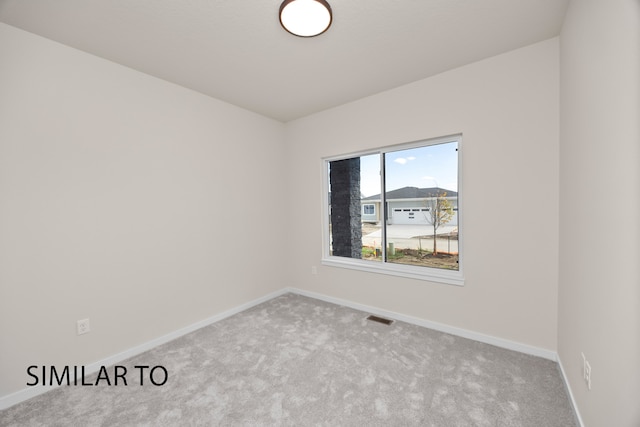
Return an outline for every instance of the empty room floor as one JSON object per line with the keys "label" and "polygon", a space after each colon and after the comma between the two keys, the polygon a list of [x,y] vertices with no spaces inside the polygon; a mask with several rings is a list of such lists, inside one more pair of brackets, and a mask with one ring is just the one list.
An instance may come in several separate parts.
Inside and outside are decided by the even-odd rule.
{"label": "empty room floor", "polygon": [[[389,325],[367,320],[368,313],[303,296],[287,293],[108,368],[97,386],[63,386],[0,412],[0,426],[99,425],[205,425],[238,426],[274,425],[377,426],[553,426],[577,426],[567,393],[555,362],[397,321]],[[166,383],[155,386],[149,379],[148,368],[141,380],[137,366],[160,366],[167,371]],[[129,373],[114,384],[117,367]],[[158,369],[154,381],[159,384],[164,380],[163,370]],[[85,383],[96,383],[95,373]]]}

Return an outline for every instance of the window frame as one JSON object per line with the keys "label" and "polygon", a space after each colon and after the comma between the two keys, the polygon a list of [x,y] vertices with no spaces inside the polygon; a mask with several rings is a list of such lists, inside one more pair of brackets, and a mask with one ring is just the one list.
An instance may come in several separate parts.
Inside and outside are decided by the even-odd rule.
{"label": "window frame", "polygon": [[[464,264],[464,223],[462,168],[462,133],[447,136],[432,138],[360,151],[322,158],[322,195],[322,258],[321,263],[324,265],[368,272],[409,278],[454,285],[463,286],[464,282],[463,268]],[[330,187],[329,182],[329,162],[351,158],[376,154],[380,155],[381,210],[380,214],[382,242],[382,247],[386,247],[387,236],[386,235],[387,209],[382,207],[386,206],[385,191],[384,154],[409,149],[441,144],[451,142],[457,142],[458,146],[457,157],[457,170],[458,184],[457,195],[458,231],[458,270],[449,270],[430,267],[391,263],[386,261],[386,251],[383,251],[383,258],[382,262],[335,256],[330,255],[329,198]]]}

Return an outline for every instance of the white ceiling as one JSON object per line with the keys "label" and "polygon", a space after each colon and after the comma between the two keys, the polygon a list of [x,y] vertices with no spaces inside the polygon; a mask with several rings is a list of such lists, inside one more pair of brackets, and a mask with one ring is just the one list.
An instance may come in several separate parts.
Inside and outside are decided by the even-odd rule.
{"label": "white ceiling", "polygon": [[281,121],[287,121],[437,74],[456,67],[553,37],[559,34],[568,0],[329,0],[333,11],[333,24],[327,32],[315,38],[294,37],[279,26],[278,13],[281,0],[0,0],[0,21]]}

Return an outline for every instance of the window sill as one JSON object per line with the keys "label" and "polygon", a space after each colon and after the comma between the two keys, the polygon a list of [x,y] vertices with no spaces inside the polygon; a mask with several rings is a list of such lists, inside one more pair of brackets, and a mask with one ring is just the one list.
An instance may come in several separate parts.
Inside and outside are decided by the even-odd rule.
{"label": "window sill", "polygon": [[322,258],[322,264],[329,266],[369,272],[396,276],[459,286],[464,286],[464,278],[461,271],[453,271],[437,269],[426,267],[370,261],[337,257]]}

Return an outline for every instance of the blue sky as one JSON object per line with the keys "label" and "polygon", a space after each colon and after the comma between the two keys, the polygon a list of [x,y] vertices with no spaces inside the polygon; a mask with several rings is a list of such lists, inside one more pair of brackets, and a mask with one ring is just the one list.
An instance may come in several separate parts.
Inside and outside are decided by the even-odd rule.
{"label": "blue sky", "polygon": [[[457,142],[451,142],[412,149],[407,149],[387,153],[385,166],[386,172],[387,191],[389,191],[408,186],[412,186],[420,188],[438,187],[454,191],[458,191],[457,168]],[[361,191],[366,197],[381,193],[380,188],[380,166],[379,155],[361,156]]]}

